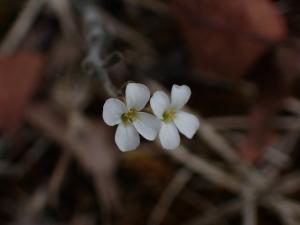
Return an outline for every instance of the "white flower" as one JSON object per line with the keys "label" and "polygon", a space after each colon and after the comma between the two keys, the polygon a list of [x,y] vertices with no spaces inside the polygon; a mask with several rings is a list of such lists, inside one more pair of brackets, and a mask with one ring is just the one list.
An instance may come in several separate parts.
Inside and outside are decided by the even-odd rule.
{"label": "white flower", "polygon": [[111,98],[106,101],[103,107],[103,118],[106,124],[111,126],[118,125],[115,135],[115,141],[120,150],[125,151],[136,149],[140,143],[140,139],[139,134],[141,134],[145,139],[149,140],[153,140],[156,138],[160,125],[159,120],[154,116],[148,113],[140,112],[146,105],[149,100],[150,96],[150,91],[145,85],[137,83],[129,83],[126,88],[125,99],[126,97],[126,104],[119,100],[115,98]]}
{"label": "white flower", "polygon": [[176,85],[173,85],[171,93],[171,102],[168,95],[162,91],[156,91],[150,100],[151,107],[154,113],[162,122],[161,127],[159,133],[159,138],[163,148],[168,149],[174,149],[178,147],[180,143],[180,138],[178,130],[185,136],[190,139],[191,139],[199,127],[199,121],[197,117],[189,113],[181,111],[183,107],[189,99],[191,94],[191,91],[189,87],[185,85],[180,86]]}

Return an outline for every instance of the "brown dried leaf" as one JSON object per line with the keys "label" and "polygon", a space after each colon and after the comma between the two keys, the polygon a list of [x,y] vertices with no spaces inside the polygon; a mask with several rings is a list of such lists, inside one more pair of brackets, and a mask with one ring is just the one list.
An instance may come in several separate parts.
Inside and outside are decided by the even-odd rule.
{"label": "brown dried leaf", "polygon": [[273,122],[273,117],[280,108],[282,107],[285,100],[289,94],[289,87],[295,79],[297,74],[299,71],[298,66],[300,62],[300,55],[297,46],[290,42],[291,45],[279,46],[273,51],[271,51],[263,56],[252,68],[249,74],[258,87],[259,93],[257,101],[252,108],[249,118],[249,123],[251,126],[246,139],[242,142],[241,151],[245,158],[251,161],[256,161],[274,140],[274,131],[272,126]]}
{"label": "brown dried leaf", "polygon": [[181,26],[183,33],[187,43],[194,67],[200,71],[206,71],[224,75],[227,77],[235,78],[245,75],[248,69],[259,56],[271,45],[280,41],[285,37],[286,31],[286,27],[283,19],[273,3],[269,0],[253,0],[251,1],[237,0],[226,1],[222,0],[177,0],[174,8]]}
{"label": "brown dried leaf", "polygon": [[43,57],[39,54],[24,53],[13,56],[5,57],[4,56],[0,57],[0,106],[1,104],[0,113],[0,130],[8,131],[9,132],[14,131],[17,127],[22,115],[24,108],[28,102],[35,91],[41,75],[43,63]]}

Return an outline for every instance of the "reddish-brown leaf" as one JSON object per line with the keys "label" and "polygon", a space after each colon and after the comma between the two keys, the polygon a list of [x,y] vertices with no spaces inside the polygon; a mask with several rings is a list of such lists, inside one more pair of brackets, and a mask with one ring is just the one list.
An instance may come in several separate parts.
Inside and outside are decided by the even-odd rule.
{"label": "reddish-brown leaf", "polygon": [[289,94],[289,87],[297,76],[298,70],[298,66],[300,63],[300,57],[299,50],[296,45],[291,42],[289,45],[284,45],[278,46],[275,50],[268,53],[261,57],[249,73],[253,82],[255,82],[258,87],[259,93],[256,104],[252,108],[249,118],[251,126],[246,139],[242,142],[241,149],[242,153],[246,159],[253,161],[257,160],[272,141],[274,141],[274,135],[272,132],[272,119],[275,113],[282,107],[285,100]]}
{"label": "reddish-brown leaf", "polygon": [[283,39],[286,33],[286,27],[283,19],[276,7],[270,0],[253,0],[249,1],[239,0],[232,0],[228,1],[220,0],[177,0],[174,8],[188,46],[193,65],[197,69],[223,75],[233,78],[243,76],[256,59],[271,45]]}
{"label": "reddish-brown leaf", "polygon": [[10,56],[6,57],[2,56],[0,58],[0,131],[6,131],[10,132],[14,131],[17,127],[20,120],[22,116],[23,110],[26,105],[36,89],[39,79],[41,76],[43,61],[43,57],[38,54],[22,53],[14,56]]}

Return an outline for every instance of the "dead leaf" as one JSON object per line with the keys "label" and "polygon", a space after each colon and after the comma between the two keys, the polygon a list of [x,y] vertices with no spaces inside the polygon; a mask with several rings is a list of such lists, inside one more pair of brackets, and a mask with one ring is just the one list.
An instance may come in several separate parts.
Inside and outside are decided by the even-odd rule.
{"label": "dead leaf", "polygon": [[14,56],[10,56],[6,57],[2,56],[0,58],[0,107],[0,130],[5,131],[11,132],[15,130],[19,124],[19,122],[22,117],[23,111],[32,96],[37,88],[37,85],[40,79],[43,65],[43,56],[39,54],[27,53],[22,53]]}
{"label": "dead leaf", "polygon": [[237,0],[226,1],[222,0],[177,0],[174,8],[186,41],[194,68],[199,71],[205,71],[222,75],[228,78],[236,78],[245,75],[248,69],[267,48],[283,39],[286,34],[286,26],[283,19],[275,5],[269,0],[253,0],[251,1]]}
{"label": "dead leaf", "polygon": [[[274,126],[272,128],[273,118],[276,113],[282,106],[285,99],[288,95],[289,90],[288,85],[288,78],[284,72],[282,67],[278,61],[279,55],[278,49],[275,49],[262,56],[249,72],[249,78],[258,86],[258,93],[256,101],[252,107],[249,114],[249,123],[251,126],[245,139],[241,144],[241,152],[246,159],[252,162],[256,161],[274,140]],[[292,71],[292,69],[287,68],[286,71]]]}
{"label": "dead leaf", "polygon": [[[246,75],[258,86],[258,91],[257,102],[250,111],[249,122],[252,125],[245,139],[241,144],[241,152],[246,159],[250,161],[254,161],[259,158],[267,145],[269,145],[272,139],[272,129],[269,125],[272,117],[281,106],[284,99],[287,94],[287,84],[283,68],[280,64],[280,56],[284,56],[289,62],[293,54],[270,49],[286,38],[287,28],[284,19],[272,1],[268,0],[255,0],[251,1],[237,0],[228,1],[216,0],[177,0],[175,9],[190,53],[192,63],[195,69],[200,72],[205,71],[216,75],[207,78],[226,79],[238,79]],[[289,71],[294,70],[294,64],[284,67]]]}

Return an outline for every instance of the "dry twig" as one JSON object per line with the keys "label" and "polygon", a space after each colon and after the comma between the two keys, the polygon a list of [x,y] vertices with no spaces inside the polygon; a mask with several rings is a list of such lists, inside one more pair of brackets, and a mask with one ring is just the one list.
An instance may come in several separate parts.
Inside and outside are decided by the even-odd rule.
{"label": "dry twig", "polygon": [[169,155],[177,161],[181,163],[194,172],[203,176],[208,180],[230,191],[237,192],[239,192],[240,188],[240,182],[234,177],[222,171],[221,170],[210,163],[188,151],[185,147],[181,146],[175,150],[168,152]]}
{"label": "dry twig", "polygon": [[103,63],[100,56],[103,50],[103,46],[105,31],[103,28],[104,21],[102,19],[99,15],[96,9],[90,6],[86,6],[83,10],[84,27],[86,28],[86,32],[87,34],[86,39],[88,50],[87,56],[84,62],[85,67],[90,71],[88,72],[95,74],[101,80],[106,93],[110,96],[117,97],[117,91],[106,71],[103,67]]}
{"label": "dry twig", "polygon": [[6,36],[1,44],[0,49],[0,54],[13,54],[16,50],[26,35],[40,11],[46,2],[45,0],[29,0],[26,4],[21,13]]}
{"label": "dry twig", "polygon": [[245,185],[242,192],[243,208],[243,225],[256,225],[257,223],[257,214],[256,216],[257,211],[256,194],[251,185]]}
{"label": "dry twig", "polygon": [[161,224],[169,209],[174,200],[179,193],[185,186],[192,176],[192,173],[184,168],[179,170],[166,188],[164,192],[163,192],[159,201],[152,212],[148,221],[148,225],[157,225]]}
{"label": "dry twig", "polygon": [[210,208],[199,216],[196,217],[184,224],[185,225],[208,225],[216,223],[220,221],[226,217],[227,216],[231,214],[237,213],[241,208],[242,204],[240,200],[232,200],[230,201],[225,203],[221,205],[213,207]]}
{"label": "dry twig", "polygon": [[51,8],[53,8],[53,9],[57,16],[60,22],[61,28],[65,37],[74,39],[74,35],[76,30],[76,25],[73,14],[71,8],[70,1],[68,0],[49,0],[48,3]]}

